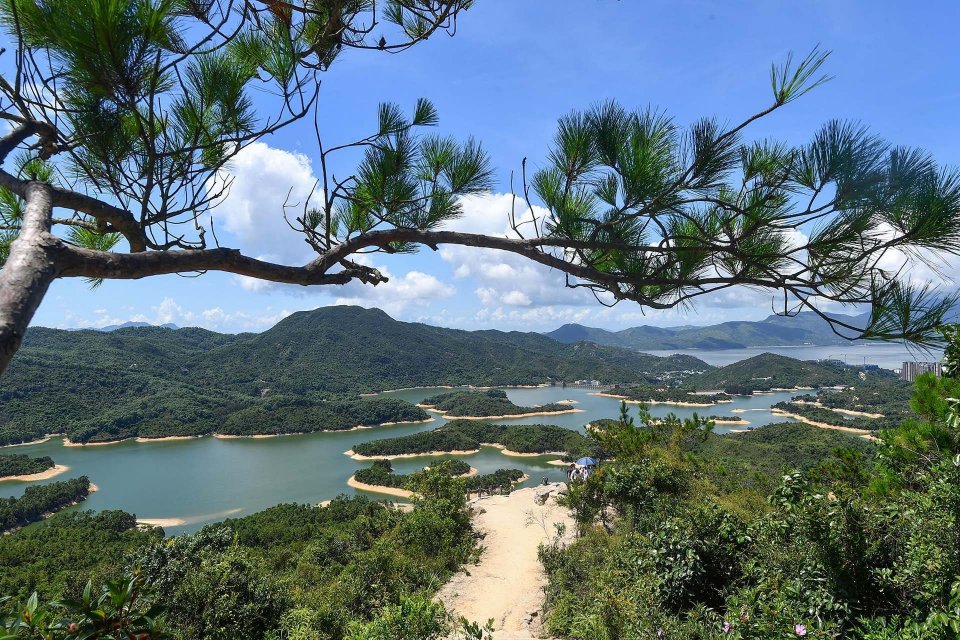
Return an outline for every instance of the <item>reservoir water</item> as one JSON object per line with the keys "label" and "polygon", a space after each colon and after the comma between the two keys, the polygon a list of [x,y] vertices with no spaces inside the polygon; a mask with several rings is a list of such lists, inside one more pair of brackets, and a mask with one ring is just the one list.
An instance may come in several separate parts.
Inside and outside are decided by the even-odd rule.
{"label": "reservoir water", "polygon": [[[0,497],[21,495],[26,486],[87,475],[100,489],[75,509],[122,509],[143,518],[179,518],[186,524],[164,528],[171,534],[193,531],[210,522],[252,513],[283,502],[317,503],[340,494],[361,493],[345,485],[352,473],[369,463],[357,462],[343,454],[356,443],[436,428],[446,421],[438,416],[433,422],[415,425],[398,425],[346,432],[330,432],[257,439],[248,438],[223,440],[210,437],[187,440],[138,443],[131,441],[99,446],[64,447],[59,437],[38,444],[2,449],[2,453],[20,453],[35,456],[48,455],[71,469],[54,479],[34,483],[0,482]],[[505,423],[548,423],[579,429],[592,420],[618,416],[619,400],[592,395],[590,388],[507,388],[509,399],[524,407],[569,399],[583,412],[497,421]],[[786,420],[769,412],[770,405],[790,398],[795,393],[781,392],[738,398],[732,403],[697,409],[656,404],[650,408],[654,417],[674,413],[683,418],[693,414],[742,416],[753,427]],[[462,458],[485,474],[500,468],[521,468],[530,478],[528,485],[544,479],[563,480],[564,469],[546,463],[555,456],[525,458],[507,457],[494,448],[484,448],[479,453]],[[410,473],[441,458],[426,457],[394,461],[397,473]],[[390,392],[386,394],[415,403],[442,390],[418,389]],[[737,427],[717,425],[716,432],[723,433]],[[369,494],[373,498],[386,499],[380,494]],[[734,409],[745,409],[744,413],[730,413]]]}

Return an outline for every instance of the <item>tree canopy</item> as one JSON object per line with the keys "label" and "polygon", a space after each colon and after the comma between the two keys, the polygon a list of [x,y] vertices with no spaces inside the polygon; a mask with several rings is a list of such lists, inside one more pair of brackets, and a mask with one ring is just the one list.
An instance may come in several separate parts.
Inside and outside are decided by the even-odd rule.
{"label": "tree canopy", "polygon": [[[382,103],[367,137],[333,144],[316,132],[321,179],[300,211],[262,212],[284,216],[317,255],[303,266],[272,263],[220,245],[211,213],[230,190],[223,170],[246,145],[316,113],[321,76],[345,50],[400,51],[443,31],[452,34],[471,0],[310,0],[302,2],[190,2],[183,0],[5,0],[0,7],[11,71],[0,78],[0,115],[12,128],[0,141],[0,261],[0,371],[8,364],[51,281],[57,278],[126,279],[173,273],[231,272],[270,281],[303,285],[385,282],[385,274],[355,257],[368,252],[403,253],[447,243],[516,253],[563,273],[568,286],[589,288],[603,305],[629,300],[651,308],[671,308],[737,285],[769,292],[774,311],[786,315],[813,310],[848,338],[903,339],[926,345],[941,339],[935,329],[954,300],[904,278],[908,266],[960,251],[960,173],[937,165],[927,153],[881,141],[860,124],[832,120],[799,146],[757,136],[756,123],[822,84],[827,53],[816,50],[804,58],[771,67],[771,102],[732,127],[708,117],[683,127],[661,111],[604,103],[562,117],[542,168],[528,176],[524,160],[521,187],[509,218],[513,232],[506,237],[457,232],[447,227],[462,213],[462,197],[492,188],[492,162],[477,140],[458,141],[428,132],[439,122],[436,108],[423,98],[408,110]],[[823,313],[827,302],[870,306],[866,326],[852,326]],[[334,176],[328,161],[347,149],[363,155],[350,175]],[[273,96],[254,103],[253,91]]]}

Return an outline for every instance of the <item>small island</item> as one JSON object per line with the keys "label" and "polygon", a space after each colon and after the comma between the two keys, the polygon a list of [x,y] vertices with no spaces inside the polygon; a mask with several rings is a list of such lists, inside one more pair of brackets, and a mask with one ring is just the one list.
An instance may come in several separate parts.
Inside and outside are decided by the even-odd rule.
{"label": "small island", "polygon": [[82,501],[92,492],[96,491],[96,487],[89,480],[86,475],[79,478],[42,485],[28,487],[20,498],[0,499],[0,533],[9,533]]}
{"label": "small island", "polygon": [[[389,459],[376,459],[371,467],[358,470],[348,481],[348,485],[356,489],[404,498],[411,497],[414,493],[411,488],[413,476],[395,474]],[[525,481],[528,477],[519,469],[499,469],[493,473],[478,475],[476,470],[462,460],[455,459],[444,462],[441,467],[449,476],[465,478],[467,493],[500,489]]]}
{"label": "small island", "polygon": [[[276,394],[229,403],[220,411],[188,407],[171,414],[160,407],[141,412],[133,422],[122,414],[106,419],[76,421],[65,430],[65,446],[107,445],[127,440],[142,442],[182,440],[213,435],[228,437],[264,437],[330,431],[345,431],[398,424],[426,423],[434,419],[423,409],[403,400],[388,398],[370,398],[335,396],[314,396],[304,397]],[[30,441],[40,434],[36,430],[19,432],[8,428],[0,437],[0,446]]]}
{"label": "small island", "polygon": [[629,385],[627,386],[616,386],[605,392],[597,392],[591,395],[615,398],[629,403],[644,404],[663,404],[687,407],[709,407],[717,404],[733,402],[731,396],[725,393],[699,393],[686,389],[658,387],[646,385]]}
{"label": "small island", "polygon": [[496,446],[507,456],[526,456],[553,455],[571,457],[593,454],[596,445],[590,438],[576,431],[553,425],[538,424],[530,425],[502,425],[459,420],[454,420],[436,429],[394,438],[375,440],[355,445],[347,454],[358,460],[367,460],[379,458],[395,458],[449,454],[454,455],[465,455],[478,452],[481,446]]}
{"label": "small island", "polygon": [[483,391],[475,390],[456,391],[440,394],[424,399],[418,406],[437,412],[444,416],[466,420],[519,418],[532,416],[561,414],[582,411],[571,407],[568,403],[553,403],[532,407],[519,406],[510,401],[505,391],[497,389]]}
{"label": "small island", "polygon": [[32,481],[50,479],[70,469],[64,465],[56,465],[50,456],[32,458],[26,455],[16,454],[14,455],[0,455],[0,481]]}

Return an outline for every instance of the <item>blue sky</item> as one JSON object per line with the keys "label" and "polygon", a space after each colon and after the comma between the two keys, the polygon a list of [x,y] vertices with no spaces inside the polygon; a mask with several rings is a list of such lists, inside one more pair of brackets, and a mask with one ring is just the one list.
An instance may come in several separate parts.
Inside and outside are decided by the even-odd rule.
{"label": "blue sky", "polygon": [[[463,138],[471,134],[483,142],[497,170],[496,195],[468,204],[464,228],[495,233],[505,229],[510,175],[526,156],[535,168],[546,154],[558,116],[612,98],[631,108],[659,105],[683,125],[707,114],[734,123],[770,104],[769,66],[793,51],[802,56],[817,44],[833,52],[826,69],[835,80],[754,126],[749,133],[802,143],[829,118],[857,119],[894,143],[926,148],[943,164],[960,165],[960,79],[956,27],[960,22],[960,2],[819,1],[790,3],[778,1],[482,0],[462,17],[455,38],[439,37],[404,53],[346,52],[323,78],[321,128],[327,145],[347,141],[371,132],[378,102],[392,101],[409,108],[419,96],[433,100],[441,116],[439,132]],[[644,311],[632,303],[604,309],[588,295],[564,289],[561,275],[494,252],[445,249],[411,256],[374,258],[393,277],[389,284],[374,289],[362,286],[303,288],[261,285],[220,273],[196,278],[165,276],[134,282],[108,282],[93,292],[81,280],[56,281],[33,321],[37,325],[63,327],[96,326],[129,320],[197,325],[223,331],[259,331],[291,312],[340,302],[382,307],[399,319],[464,328],[548,330],[570,321],[616,329],[639,324],[707,324],[733,319],[758,319],[770,314],[767,298],[745,290],[702,301],[693,311]],[[307,190],[318,170],[312,123],[302,123],[262,141],[236,163],[234,190],[216,215],[221,243],[258,255],[293,262],[308,258],[303,245],[282,223],[281,205],[288,190]]]}

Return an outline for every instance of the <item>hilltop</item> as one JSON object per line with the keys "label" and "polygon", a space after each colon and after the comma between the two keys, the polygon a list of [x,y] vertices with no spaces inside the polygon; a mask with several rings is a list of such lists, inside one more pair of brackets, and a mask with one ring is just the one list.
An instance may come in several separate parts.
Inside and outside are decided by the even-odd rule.
{"label": "hilltop", "polygon": [[[658,327],[645,325],[617,331],[612,331],[575,324],[566,324],[544,335],[563,343],[589,341],[598,344],[638,350],[695,349],[728,349],[752,347],[816,345],[829,345],[842,344],[847,342],[832,332],[827,322],[812,312],[804,312],[792,317],[772,315],[760,321],[733,321],[707,326]],[[856,326],[862,326],[868,318],[867,314],[853,316],[836,314],[832,317]]]}

